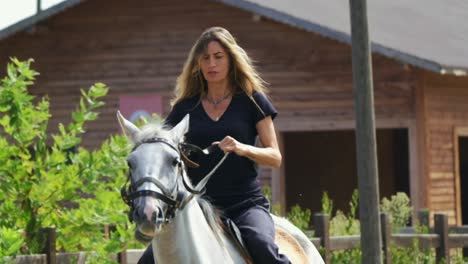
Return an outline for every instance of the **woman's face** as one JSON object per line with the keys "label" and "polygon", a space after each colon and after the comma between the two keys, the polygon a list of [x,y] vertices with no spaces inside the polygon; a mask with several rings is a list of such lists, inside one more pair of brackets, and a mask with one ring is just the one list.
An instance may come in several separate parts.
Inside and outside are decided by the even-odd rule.
{"label": "woman's face", "polygon": [[208,45],[206,51],[202,55],[199,62],[201,70],[205,79],[209,83],[218,83],[222,82],[227,81],[229,69],[230,61],[229,55],[221,45],[216,41],[211,41]]}

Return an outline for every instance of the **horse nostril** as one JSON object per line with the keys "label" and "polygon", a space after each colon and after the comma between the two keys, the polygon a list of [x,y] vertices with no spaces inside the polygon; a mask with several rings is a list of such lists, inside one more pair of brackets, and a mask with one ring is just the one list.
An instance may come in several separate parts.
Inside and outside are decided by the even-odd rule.
{"label": "horse nostril", "polygon": [[151,220],[153,221],[151,222],[156,222],[158,215],[159,214],[155,211],[156,212],[153,212]]}
{"label": "horse nostril", "polygon": [[142,213],[140,209],[136,209],[138,210],[134,210],[134,217],[135,219],[139,219],[142,214],[140,213]]}
{"label": "horse nostril", "polygon": [[156,221],[164,221],[164,214],[162,210],[160,209],[159,209],[153,213],[154,219]]}
{"label": "horse nostril", "polygon": [[134,211],[134,215],[135,219],[139,219],[139,221],[145,221],[146,218],[146,222],[147,221],[151,220],[147,218],[150,216],[145,211],[144,207],[139,207]]}

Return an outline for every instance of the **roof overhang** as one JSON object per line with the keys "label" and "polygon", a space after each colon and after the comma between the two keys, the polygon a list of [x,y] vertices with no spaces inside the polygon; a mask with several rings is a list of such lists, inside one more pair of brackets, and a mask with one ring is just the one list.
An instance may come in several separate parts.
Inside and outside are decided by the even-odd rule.
{"label": "roof overhang", "polygon": [[[324,26],[314,22],[307,20],[255,3],[244,0],[215,0],[231,6],[242,9],[267,18],[310,32],[319,34],[323,36],[346,44],[351,45],[351,37],[349,33],[336,30],[331,27]],[[384,55],[389,58],[440,74],[444,74],[460,76],[468,75],[468,68],[464,67],[450,66],[443,65],[434,61],[419,57],[375,42],[371,42],[371,48],[373,52]],[[0,40],[4,39],[20,31],[28,29],[37,23],[78,4],[87,0],[65,0],[65,1],[45,10],[39,12],[32,16],[18,22],[0,31]]]}
{"label": "roof overhang", "polygon": [[31,27],[37,23],[50,17],[65,10],[87,0],[66,0],[45,10],[41,10],[34,15],[24,19],[0,31],[0,40],[4,39],[20,31],[27,29]]}
{"label": "roof overhang", "polygon": [[[319,34],[323,36],[346,44],[351,45],[352,41],[349,33],[338,31],[330,27],[328,27],[297,17],[291,15],[287,13],[278,11],[274,9],[255,3],[243,0],[216,0],[218,1],[268,18],[306,31]],[[388,47],[378,43],[371,42],[371,48],[373,52],[383,55],[389,58],[421,68],[430,71],[440,74],[444,74],[460,76],[468,75],[468,68],[464,67],[450,66],[443,65],[434,61],[426,59]]]}

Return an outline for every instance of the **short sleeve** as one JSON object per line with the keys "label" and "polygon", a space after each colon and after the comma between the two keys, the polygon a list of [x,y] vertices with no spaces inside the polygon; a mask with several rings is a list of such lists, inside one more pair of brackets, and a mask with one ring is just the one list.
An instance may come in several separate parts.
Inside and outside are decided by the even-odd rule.
{"label": "short sleeve", "polygon": [[184,116],[184,112],[183,114],[182,108],[180,104],[175,104],[177,105],[174,105],[171,111],[167,117],[166,118],[164,124],[173,127],[177,125],[182,119]]}
{"label": "short sleeve", "polygon": [[188,98],[181,101],[174,105],[171,111],[166,118],[164,124],[173,127],[177,125],[185,116],[185,115],[193,110],[196,105],[197,99],[196,97],[191,97],[193,98]]}
{"label": "short sleeve", "polygon": [[253,93],[253,98],[255,102],[256,106],[254,107],[256,108],[255,115],[255,121],[256,123],[260,121],[266,117],[270,115],[273,120],[277,115],[278,113],[276,109],[273,105],[264,94],[256,92]]}

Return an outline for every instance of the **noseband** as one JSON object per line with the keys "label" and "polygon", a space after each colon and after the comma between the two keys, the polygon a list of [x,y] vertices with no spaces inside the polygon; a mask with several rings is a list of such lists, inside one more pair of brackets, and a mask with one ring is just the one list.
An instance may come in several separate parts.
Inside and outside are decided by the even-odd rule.
{"label": "noseband", "polygon": [[[164,138],[154,137],[142,141],[133,147],[132,152],[142,144],[157,143],[165,144],[175,150],[179,155],[178,162],[177,164],[185,189],[191,194],[189,195],[179,188],[178,180],[177,177],[172,188],[169,189],[158,180],[152,177],[144,177],[133,183],[132,184],[130,171],[128,175],[127,182],[121,187],[121,196],[123,200],[130,208],[128,215],[131,222],[133,219],[133,212],[135,211],[134,200],[139,197],[145,197],[149,196],[162,201],[168,205],[163,221],[167,223],[173,218],[175,217],[175,214],[178,209],[183,209],[186,204],[196,195],[203,194],[205,191],[205,186],[208,180],[225,159],[227,156],[227,153],[219,162],[202,180],[195,188],[192,188],[184,169],[184,164],[181,159],[185,155],[182,150],[191,144],[184,143],[174,144],[174,142]],[[163,193],[151,190],[138,190],[139,187],[145,183],[151,183],[157,186]]]}

